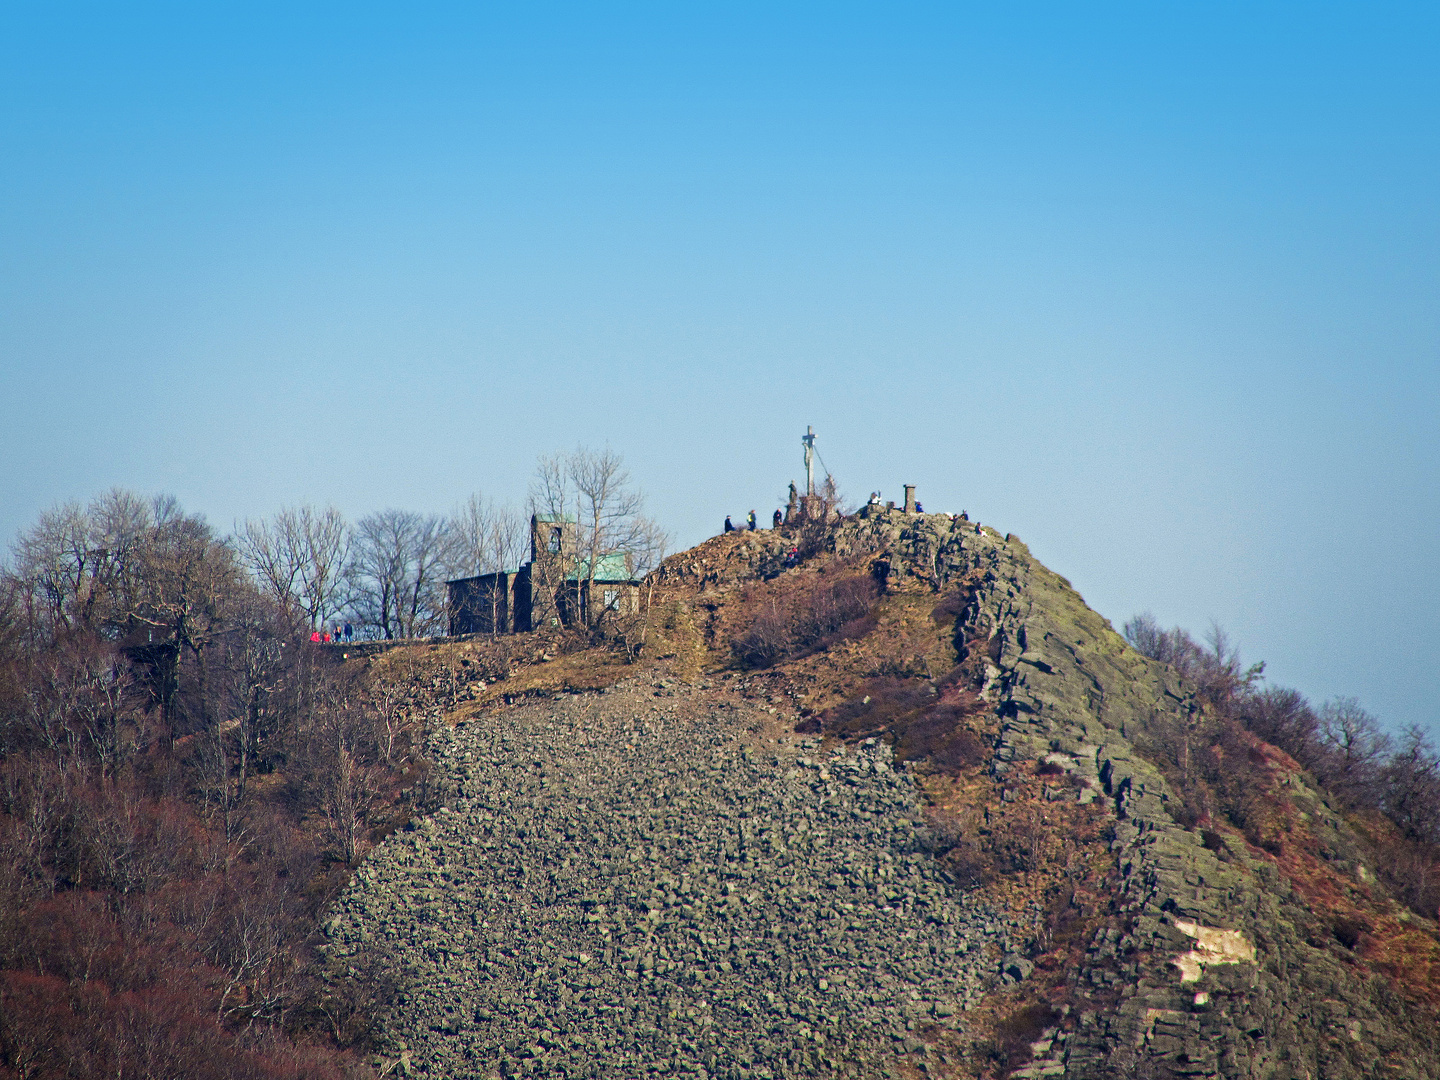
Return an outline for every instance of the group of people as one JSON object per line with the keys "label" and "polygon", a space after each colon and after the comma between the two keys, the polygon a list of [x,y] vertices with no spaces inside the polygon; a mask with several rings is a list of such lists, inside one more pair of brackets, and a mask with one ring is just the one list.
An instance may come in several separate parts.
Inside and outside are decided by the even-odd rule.
{"label": "group of people", "polygon": [[[749,513],[744,528],[753,531],[759,527],[756,513],[753,509]],[[776,529],[780,528],[784,520],[784,516],[781,510],[777,509],[773,514],[772,527]],[[727,533],[740,530],[732,522],[731,518],[728,514],[725,519],[723,531]]]}
{"label": "group of people", "polygon": [[[758,527],[756,512],[752,509],[747,516],[745,525],[737,527],[729,515],[725,517],[723,531],[727,533],[744,530],[755,531]],[[779,530],[785,519],[781,510],[777,509],[773,514],[772,528]],[[873,491],[868,500],[868,506],[881,506],[880,492]],[[950,515],[953,520],[969,521],[968,513],[963,511],[958,515]],[[917,500],[914,505],[915,513],[924,513],[922,504]],[[983,531],[977,521],[974,527],[975,534],[979,534]],[[350,627],[346,625],[347,641]]]}
{"label": "group of people", "polygon": [[310,638],[311,643],[350,643],[353,636],[353,626],[347,622],[342,625],[336,624],[332,632],[323,628],[312,631]]}
{"label": "group of people", "polygon": [[[756,511],[752,510],[748,514],[745,526],[739,527],[735,526],[730,516],[726,515],[723,532],[728,533],[735,531],[755,531],[758,527]],[[784,552],[783,563],[787,569],[798,565],[799,559],[799,553],[798,546],[792,545]],[[773,514],[772,523],[772,528],[778,530],[783,525],[785,518],[781,510],[777,509]]]}

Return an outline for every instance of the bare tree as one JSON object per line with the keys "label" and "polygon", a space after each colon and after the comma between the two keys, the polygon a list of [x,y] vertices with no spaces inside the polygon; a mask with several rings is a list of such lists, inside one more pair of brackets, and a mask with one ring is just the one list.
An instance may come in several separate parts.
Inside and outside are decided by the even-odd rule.
{"label": "bare tree", "polygon": [[[173,738],[206,725],[211,698],[207,686],[209,648],[221,637],[246,587],[232,548],[217,539],[204,518],[183,514],[173,500],[155,500],[154,523],[141,553],[143,588],[128,612],[135,639],[142,630],[147,639],[130,646],[131,655],[145,660],[154,672],[155,691]],[[179,709],[183,672],[188,666],[193,692],[188,698],[189,709]],[[181,712],[189,713],[183,726],[177,723]]]}
{"label": "bare tree", "polygon": [[434,633],[443,622],[444,608],[442,593],[447,551],[447,532],[445,520],[439,516],[391,509],[368,515],[357,524],[349,573],[358,620],[371,626],[385,639],[410,638]]}
{"label": "bare tree", "polygon": [[1229,708],[1242,693],[1250,691],[1261,679],[1265,666],[1263,662],[1245,667],[1227,632],[1217,623],[1212,623],[1204,645],[1197,642],[1182,628],[1162,629],[1153,615],[1146,611],[1135,616],[1124,624],[1123,633],[1132,646],[1148,657],[1171,665],[1183,676],[1193,681],[1205,699],[1216,706]]}
{"label": "bare tree", "polygon": [[206,807],[216,809],[226,841],[238,844],[248,828],[247,799],[251,782],[267,740],[275,734],[288,705],[284,691],[295,680],[291,665],[296,651],[285,647],[298,633],[294,612],[286,612],[269,596],[252,589],[235,605],[216,657],[215,703],[207,730],[194,741],[191,761],[198,790]]}
{"label": "bare tree", "polygon": [[[578,590],[574,587],[577,553],[573,540],[567,545],[562,539],[542,555],[537,551],[530,567],[532,597],[534,601],[532,620],[551,616],[566,617],[565,612],[578,609]],[[564,523],[575,524],[576,511],[569,453],[540,455],[530,487],[528,505],[530,515],[559,525],[554,534],[557,538],[564,537]]]}
{"label": "bare tree", "polygon": [[1413,724],[1401,732],[1399,748],[1389,757],[1381,772],[1382,807],[1390,818],[1410,837],[1440,845],[1440,757],[1424,731]]}
{"label": "bare tree", "polygon": [[1322,782],[1350,798],[1362,799],[1374,791],[1380,770],[1391,749],[1392,741],[1380,728],[1378,720],[1364,709],[1354,697],[1340,697],[1326,703],[1319,712],[1321,740],[1330,752],[1322,768]]}
{"label": "bare tree", "polygon": [[320,812],[335,852],[348,864],[353,865],[363,853],[379,800],[383,771],[377,762],[376,719],[356,679],[344,672],[315,671],[311,710],[293,732],[293,749],[305,778],[299,785],[301,798]]}
{"label": "bare tree", "polygon": [[644,496],[635,486],[619,455],[608,448],[601,451],[580,447],[570,452],[540,458],[530,493],[532,510],[557,518],[573,518],[576,529],[576,549],[572,567],[567,568],[567,580],[574,582],[576,606],[587,628],[593,628],[604,614],[603,606],[588,602],[598,574],[623,571],[628,580],[656,565],[665,545],[665,533],[643,513]]}
{"label": "bare tree", "polygon": [[573,453],[556,453],[539,457],[529,490],[529,505],[532,512],[558,520],[575,513],[574,486],[570,464]]}
{"label": "bare tree", "polygon": [[116,488],[82,508],[78,503],[65,503],[43,514],[38,522],[19,536],[14,551],[14,575],[29,630],[51,640],[75,630],[91,631],[113,639],[122,635],[129,626],[129,617],[144,581],[140,556],[153,534],[157,509],[166,500],[149,500]]}
{"label": "bare tree", "polygon": [[[643,619],[640,638],[640,648],[642,652],[647,643],[653,597],[659,568],[666,558],[669,541],[669,535],[655,524],[648,541],[643,562],[643,568],[645,584],[645,595]],[[641,569],[641,565],[636,565],[637,574]]]}
{"label": "bare tree", "polygon": [[56,637],[72,628],[76,619],[78,602],[86,592],[87,581],[94,575],[94,529],[86,513],[78,503],[66,503],[42,514],[36,524],[21,534],[15,545],[16,575],[29,586],[31,614],[35,622]]}
{"label": "bare tree", "polygon": [[[578,532],[577,537],[581,559],[577,575],[584,583],[584,597],[591,602],[581,604],[581,614],[587,626],[593,626],[604,612],[594,602],[594,583],[604,564],[620,558],[627,578],[633,575],[635,553],[649,540],[648,523],[643,515],[643,495],[632,486],[631,479],[619,456],[609,449],[598,451],[581,448],[570,455],[570,473],[576,495]],[[606,571],[613,574],[621,568]]]}
{"label": "bare tree", "polygon": [[296,508],[284,508],[271,521],[248,521],[236,531],[234,543],[247,568],[284,609],[303,615],[311,631],[322,628],[342,605],[345,570],[351,548],[351,531],[340,512],[332,506],[321,510],[306,505]]}

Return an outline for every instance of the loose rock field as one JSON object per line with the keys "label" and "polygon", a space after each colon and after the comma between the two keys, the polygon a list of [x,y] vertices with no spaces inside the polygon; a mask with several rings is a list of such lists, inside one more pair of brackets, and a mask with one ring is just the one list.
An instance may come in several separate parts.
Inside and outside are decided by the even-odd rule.
{"label": "loose rock field", "polygon": [[380,952],[405,986],[402,1002],[384,1023],[391,1054],[416,1074],[432,1076],[631,1077],[645,1075],[752,1078],[895,1075],[902,1060],[918,1065],[936,1060],[925,1040],[956,1024],[1004,952],[1003,926],[946,882],[918,842],[919,814],[912,781],[892,768],[885,746],[824,753],[815,742],[781,744],[754,736],[756,715],[692,691],[671,692],[632,684],[601,693],[504,709],[433,737],[428,748],[448,805],[374,851],[336,905],[326,929],[337,962],[366,948]]}

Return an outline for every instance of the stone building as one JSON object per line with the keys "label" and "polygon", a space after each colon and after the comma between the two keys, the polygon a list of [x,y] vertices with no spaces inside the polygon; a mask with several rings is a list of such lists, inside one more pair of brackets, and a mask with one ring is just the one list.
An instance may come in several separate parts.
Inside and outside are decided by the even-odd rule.
{"label": "stone building", "polygon": [[634,580],[632,560],[625,552],[598,557],[592,583],[588,562],[579,551],[577,527],[572,517],[531,516],[531,559],[518,569],[447,581],[450,635],[527,632],[544,626],[593,621],[589,613],[629,613],[638,609],[638,581]]}

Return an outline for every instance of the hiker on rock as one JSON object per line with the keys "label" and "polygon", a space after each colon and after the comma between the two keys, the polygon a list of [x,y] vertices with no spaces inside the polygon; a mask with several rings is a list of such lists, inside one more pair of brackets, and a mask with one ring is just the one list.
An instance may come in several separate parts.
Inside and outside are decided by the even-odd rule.
{"label": "hiker on rock", "polygon": [[755,531],[757,527],[757,521],[756,512],[752,509],[748,515],[748,527],[750,531]]}
{"label": "hiker on rock", "polygon": [[783,520],[782,510],[776,509],[773,515],[773,523],[772,528],[777,529],[781,527]]}
{"label": "hiker on rock", "polygon": [[724,524],[724,532],[728,533],[736,530],[731,520],[731,517],[727,514]]}

